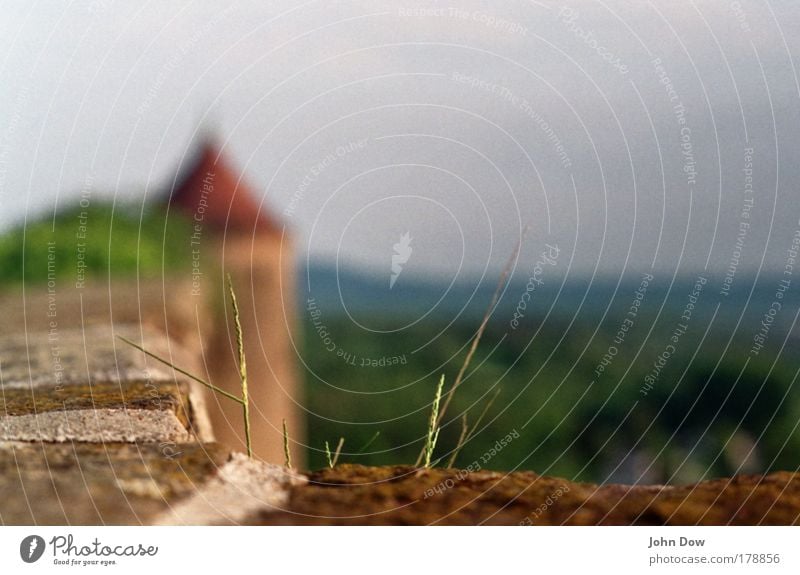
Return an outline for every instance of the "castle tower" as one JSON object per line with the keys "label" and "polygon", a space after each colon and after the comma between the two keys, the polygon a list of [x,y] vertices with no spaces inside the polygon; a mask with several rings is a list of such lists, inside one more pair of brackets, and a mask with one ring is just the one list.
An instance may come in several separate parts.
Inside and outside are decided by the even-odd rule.
{"label": "castle tower", "polygon": [[[198,318],[198,329],[202,338],[207,372],[214,384],[237,396],[241,393],[237,362],[238,357],[232,312],[227,294],[226,275],[231,275],[240,310],[251,402],[251,431],[254,455],[268,462],[283,463],[282,420],[286,419],[294,462],[303,463],[303,427],[298,416],[299,386],[291,335],[295,321],[295,278],[292,243],[281,224],[257,199],[256,195],[208,139],[201,147],[195,160],[172,190],[169,201],[170,209],[178,209],[192,220],[194,230],[191,239],[193,296],[205,301],[196,309],[212,311],[212,318]],[[207,400],[217,441],[233,449],[245,451],[241,406],[226,398],[214,396],[210,391]]]}

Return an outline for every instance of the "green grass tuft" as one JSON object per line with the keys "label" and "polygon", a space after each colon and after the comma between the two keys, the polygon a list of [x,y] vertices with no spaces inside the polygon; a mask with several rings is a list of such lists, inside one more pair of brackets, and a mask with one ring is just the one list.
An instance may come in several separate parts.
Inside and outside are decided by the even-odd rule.
{"label": "green grass tuft", "polygon": [[431,461],[441,427],[438,424],[440,403],[445,379],[443,374],[439,381],[434,399],[432,409],[424,451],[424,467],[428,469],[431,465]]}
{"label": "green grass tuft", "polygon": [[252,457],[252,447],[250,423],[248,385],[246,360],[243,342],[243,336],[238,305],[230,274],[227,277],[229,293],[233,310],[239,363],[239,371],[241,383],[241,401],[243,409],[243,415],[245,430],[245,438],[248,457]]}

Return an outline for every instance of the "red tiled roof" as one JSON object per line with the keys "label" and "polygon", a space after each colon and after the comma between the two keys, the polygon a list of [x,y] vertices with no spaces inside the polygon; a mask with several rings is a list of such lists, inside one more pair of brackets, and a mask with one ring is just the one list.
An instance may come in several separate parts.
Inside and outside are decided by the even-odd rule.
{"label": "red tiled roof", "polygon": [[220,232],[243,234],[264,233],[276,235],[282,235],[282,226],[264,206],[259,207],[257,197],[249,186],[220,154],[218,148],[207,140],[201,148],[194,163],[177,182],[169,198],[169,205],[178,208],[192,219]]}

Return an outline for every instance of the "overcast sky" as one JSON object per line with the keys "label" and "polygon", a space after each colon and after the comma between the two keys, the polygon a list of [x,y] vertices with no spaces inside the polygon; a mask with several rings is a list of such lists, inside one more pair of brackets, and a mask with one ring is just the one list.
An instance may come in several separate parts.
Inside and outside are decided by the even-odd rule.
{"label": "overcast sky", "polygon": [[[302,254],[359,266],[388,268],[394,245],[406,231],[411,235],[409,273],[468,273],[501,268],[525,226],[530,226],[520,265],[531,268],[547,242],[559,247],[564,268],[580,274],[647,271],[723,273],[741,249],[740,270],[782,270],[800,217],[800,8],[792,1],[743,1],[397,2],[234,2],[221,12],[216,2],[38,2],[3,1],[0,39],[0,229],[74,201],[89,180],[93,197],[141,198],[159,193],[190,154],[198,132],[210,130],[271,209],[280,214],[299,239]],[[745,184],[748,165],[752,166],[752,192]]]}

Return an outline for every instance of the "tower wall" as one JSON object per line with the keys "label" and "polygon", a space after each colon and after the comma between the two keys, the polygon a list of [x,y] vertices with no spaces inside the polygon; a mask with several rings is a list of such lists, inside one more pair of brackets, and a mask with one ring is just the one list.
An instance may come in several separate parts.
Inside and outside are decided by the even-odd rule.
{"label": "tower wall", "polygon": [[[265,462],[284,463],[282,423],[286,419],[294,466],[302,465],[304,457],[304,430],[299,414],[302,401],[296,365],[296,354],[292,338],[295,333],[295,269],[291,242],[273,234],[228,234],[218,243],[219,264],[221,273],[217,276],[224,287],[225,274],[230,274],[236,294],[240,312],[251,402],[251,432],[254,454]],[[223,291],[215,280],[213,290],[218,296],[215,302],[215,326],[208,340],[207,353],[209,369],[215,384],[239,396],[238,355],[232,311],[225,286]],[[241,407],[224,397],[207,399],[211,403],[218,404],[219,409],[211,409],[212,422],[217,440],[232,448],[245,451],[244,430]]]}

